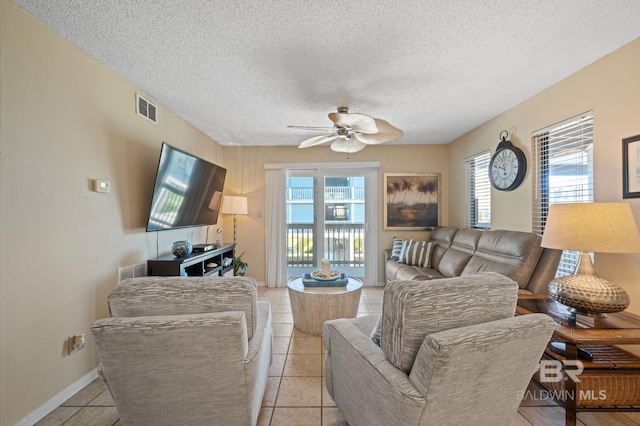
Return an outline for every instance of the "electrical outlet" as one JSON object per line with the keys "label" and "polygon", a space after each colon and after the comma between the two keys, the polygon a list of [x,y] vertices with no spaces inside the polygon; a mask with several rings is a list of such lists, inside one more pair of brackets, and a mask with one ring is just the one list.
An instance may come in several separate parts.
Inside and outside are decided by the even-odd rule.
{"label": "electrical outlet", "polygon": [[84,348],[85,344],[85,337],[84,333],[78,333],[74,335],[73,335],[68,338],[68,353],[69,355]]}

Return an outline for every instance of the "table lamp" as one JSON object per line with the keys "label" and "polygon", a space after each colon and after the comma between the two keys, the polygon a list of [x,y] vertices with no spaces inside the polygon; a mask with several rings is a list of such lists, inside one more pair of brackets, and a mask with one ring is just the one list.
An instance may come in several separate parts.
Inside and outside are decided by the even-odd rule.
{"label": "table lamp", "polygon": [[234,234],[234,243],[236,243],[236,215],[240,214],[244,215],[248,214],[247,197],[243,196],[229,196],[225,195],[223,199],[221,213],[226,214],[233,214]]}
{"label": "table lamp", "polygon": [[579,251],[580,258],[574,274],[553,279],[550,283],[548,289],[550,297],[560,303],[569,307],[569,311],[574,319],[576,314],[598,317],[604,317],[606,313],[620,312],[628,307],[630,300],[624,289],[599,277],[596,272],[589,252],[610,253],[640,253],[640,237],[630,205],[625,203],[578,203],[574,204],[554,204],[550,206],[541,245],[548,248]]}

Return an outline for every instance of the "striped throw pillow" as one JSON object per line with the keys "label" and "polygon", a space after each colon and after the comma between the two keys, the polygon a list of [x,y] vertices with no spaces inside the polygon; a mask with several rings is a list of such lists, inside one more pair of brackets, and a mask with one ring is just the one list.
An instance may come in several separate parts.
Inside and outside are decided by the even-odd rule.
{"label": "striped throw pillow", "polygon": [[391,255],[391,259],[398,261],[400,258],[402,247],[404,240],[399,238],[394,237],[393,240]]}
{"label": "striped throw pillow", "polygon": [[401,252],[399,262],[414,266],[425,267],[431,267],[431,262],[432,242],[418,241],[412,239],[404,242]]}

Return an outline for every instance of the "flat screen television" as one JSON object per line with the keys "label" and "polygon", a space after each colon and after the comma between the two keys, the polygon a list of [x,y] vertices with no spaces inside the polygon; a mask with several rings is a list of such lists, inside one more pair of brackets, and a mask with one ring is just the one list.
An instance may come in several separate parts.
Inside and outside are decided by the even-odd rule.
{"label": "flat screen television", "polygon": [[155,231],[197,226],[203,226],[216,224],[220,210],[224,183],[226,175],[226,169],[222,167],[188,153],[163,142],[160,155],[146,231]]}

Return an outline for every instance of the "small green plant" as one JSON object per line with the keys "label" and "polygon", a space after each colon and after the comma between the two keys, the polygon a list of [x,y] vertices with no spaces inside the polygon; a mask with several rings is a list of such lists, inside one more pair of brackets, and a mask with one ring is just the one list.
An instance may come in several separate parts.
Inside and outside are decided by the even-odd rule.
{"label": "small green plant", "polygon": [[234,269],[234,276],[244,276],[246,272],[246,267],[247,269],[248,265],[242,258],[242,257],[245,253],[246,252],[242,252],[240,255],[236,256],[233,263]]}

